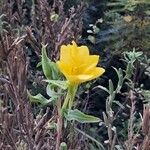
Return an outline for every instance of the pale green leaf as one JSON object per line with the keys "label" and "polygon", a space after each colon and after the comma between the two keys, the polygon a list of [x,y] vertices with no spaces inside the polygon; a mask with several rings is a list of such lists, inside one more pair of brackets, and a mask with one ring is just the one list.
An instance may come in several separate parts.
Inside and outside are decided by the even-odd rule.
{"label": "pale green leaf", "polygon": [[110,91],[106,88],[100,85],[99,85],[94,88],[99,88],[107,92],[108,94],[109,92]]}
{"label": "pale green leaf", "polygon": [[76,109],[74,110],[68,110],[67,117],[66,115],[67,120],[71,120],[70,121],[72,120],[77,121],[81,123],[94,123],[102,121],[98,118],[91,115],[84,114],[84,113]]}
{"label": "pale green leaf", "polygon": [[126,108],[118,101],[113,101],[113,103],[117,104],[119,106],[123,109]]}
{"label": "pale green leaf", "polygon": [[28,97],[30,101],[30,102],[35,103],[40,103],[42,105],[46,105],[52,101],[47,99],[43,96],[44,95],[38,94],[34,96],[29,93],[29,90],[28,93]]}
{"label": "pale green leaf", "polygon": [[89,34],[88,39],[91,43],[95,44],[96,40],[94,36],[90,35]]}
{"label": "pale green leaf", "polygon": [[57,66],[56,63],[52,62],[48,57],[46,51],[46,45],[43,45],[42,48],[42,67],[44,74],[45,75],[47,79],[54,80],[59,78],[59,71]]}
{"label": "pale green leaf", "polygon": [[56,80],[43,80],[49,83],[50,84],[60,87],[62,89],[66,90],[68,86],[67,82],[66,81]]}

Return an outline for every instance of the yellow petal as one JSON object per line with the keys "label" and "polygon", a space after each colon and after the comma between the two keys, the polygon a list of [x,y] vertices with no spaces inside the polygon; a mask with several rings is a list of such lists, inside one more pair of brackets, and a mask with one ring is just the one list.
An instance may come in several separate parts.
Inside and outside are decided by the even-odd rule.
{"label": "yellow petal", "polygon": [[70,52],[70,48],[68,46],[64,45],[62,45],[61,48],[60,57],[60,61],[64,61],[62,62],[67,63],[71,61]]}
{"label": "yellow petal", "polygon": [[92,76],[93,75],[71,75],[67,76],[67,81],[68,79],[70,83],[75,84],[80,84],[89,80]]}
{"label": "yellow petal", "polygon": [[95,67],[91,73],[92,74],[85,74],[75,75],[71,75],[67,76],[67,79],[74,84],[78,84],[88,81],[92,80],[102,75],[105,71],[105,69],[100,67]]}
{"label": "yellow petal", "polygon": [[81,82],[79,78],[78,79],[77,75],[70,75],[66,76],[67,79],[70,83],[75,84],[80,84]]}
{"label": "yellow petal", "polygon": [[85,65],[87,66],[83,68],[82,71],[83,73],[87,74],[92,72],[96,65],[97,64],[92,63],[94,64],[89,65]]}
{"label": "yellow petal", "polygon": [[72,45],[70,44],[69,43],[66,47],[65,45],[61,46],[60,61],[57,62],[57,64],[60,70],[69,81],[75,84],[79,84],[93,79],[98,77],[104,73],[105,71],[105,69],[98,67],[96,67],[99,61],[99,56],[97,55],[89,55],[89,50],[87,46],[82,46],[78,47],[76,43],[73,40]]}
{"label": "yellow petal", "polygon": [[87,65],[95,64],[95,66],[98,64],[99,60],[99,56],[97,55],[90,55],[87,60],[87,62],[86,60]]}
{"label": "yellow petal", "polygon": [[58,67],[62,73],[66,76],[69,74],[71,74],[71,68],[69,64],[62,63],[61,61],[57,61],[56,63],[58,66]]}
{"label": "yellow petal", "polygon": [[76,43],[73,41],[72,40],[72,45],[67,45],[69,46],[71,51],[71,55],[73,58],[77,56],[76,55],[78,54],[78,49],[76,48],[78,48]]}
{"label": "yellow petal", "polygon": [[105,69],[100,67],[96,67],[90,72],[92,73],[86,74],[78,75],[78,79],[79,79],[81,83],[83,82],[92,80],[102,75],[105,71]]}
{"label": "yellow petal", "polygon": [[95,67],[92,71],[93,78],[92,76],[91,80],[100,76],[105,72],[105,69],[100,67]]}
{"label": "yellow petal", "polygon": [[79,52],[79,54],[82,59],[88,56],[89,56],[89,50],[87,46],[80,46],[79,48],[78,46]]}
{"label": "yellow petal", "polygon": [[80,58],[77,57],[78,51],[76,43],[73,41],[71,46],[71,44],[69,44],[66,46],[67,45],[63,45],[61,46],[60,61],[62,61],[64,63],[69,63],[74,64],[72,65],[78,64],[79,61],[77,60]]}
{"label": "yellow petal", "polygon": [[78,47],[76,43],[74,42],[76,41],[72,41],[72,45],[75,47]]}
{"label": "yellow petal", "polygon": [[70,45],[71,53],[71,57],[73,61],[73,64],[77,66],[80,65],[81,61],[81,57],[77,54],[79,54],[79,50],[76,43],[73,41],[72,40],[72,45]]}
{"label": "yellow petal", "polygon": [[81,84],[82,83],[86,81],[89,81],[92,77],[94,75],[88,75],[84,74],[82,75],[78,75],[77,77]]}

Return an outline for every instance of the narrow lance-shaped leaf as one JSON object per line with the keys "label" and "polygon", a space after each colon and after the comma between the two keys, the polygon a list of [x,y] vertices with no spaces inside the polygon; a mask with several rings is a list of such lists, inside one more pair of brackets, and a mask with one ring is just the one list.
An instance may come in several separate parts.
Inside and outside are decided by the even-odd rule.
{"label": "narrow lance-shaped leaf", "polygon": [[105,125],[108,126],[109,123],[107,115],[106,116],[105,112],[103,112],[103,117]]}
{"label": "narrow lance-shaped leaf", "polygon": [[84,113],[76,109],[74,110],[68,110],[67,117],[66,115],[67,120],[70,120],[68,121],[72,120],[77,121],[81,123],[94,123],[102,121],[98,118],[91,115],[84,114]]}
{"label": "narrow lance-shaped leaf", "polygon": [[45,75],[47,79],[53,80],[58,79],[59,70],[58,69],[56,63],[52,62],[48,57],[46,51],[46,45],[43,45],[42,48],[42,67],[44,74]]}
{"label": "narrow lance-shaped leaf", "polygon": [[60,89],[65,89],[63,90],[67,89],[68,85],[66,81],[56,80],[43,80],[47,82],[48,82],[48,83],[56,86],[62,88]]}
{"label": "narrow lance-shaped leaf", "polygon": [[43,95],[39,94],[38,94],[34,96],[29,93],[29,92],[28,90],[28,95],[30,102],[35,103],[40,103],[42,105],[46,105],[51,102],[49,101],[51,100],[46,99]]}
{"label": "narrow lance-shaped leaf", "polygon": [[107,92],[108,94],[109,92],[110,91],[106,88],[100,85],[97,86],[93,89],[98,88],[99,88]]}
{"label": "narrow lance-shaped leaf", "polygon": [[111,79],[110,81],[109,79],[109,94],[111,95],[114,91],[114,86]]}
{"label": "narrow lance-shaped leaf", "polygon": [[112,107],[112,104],[114,101],[116,93],[116,91],[112,91],[114,92],[109,96],[109,106]]}
{"label": "narrow lance-shaped leaf", "polygon": [[122,109],[126,108],[118,101],[114,101],[114,103],[121,107],[121,109]]}
{"label": "narrow lance-shaped leaf", "polygon": [[42,48],[42,67],[44,74],[46,77],[46,78],[51,79],[52,79],[52,75],[51,66],[51,62],[47,55],[46,50],[46,45],[43,45]]}
{"label": "narrow lance-shaped leaf", "polygon": [[127,67],[125,73],[126,73],[125,77],[126,79],[130,79],[132,77],[133,69],[133,63],[132,62],[128,62]]}
{"label": "narrow lance-shaped leaf", "polygon": [[63,94],[64,96],[64,92],[62,92],[62,89],[58,88],[57,89],[53,87],[55,86],[51,84],[48,84],[46,88],[46,92],[47,94],[50,98],[51,102],[55,102],[54,103],[58,100],[60,100],[60,98]]}

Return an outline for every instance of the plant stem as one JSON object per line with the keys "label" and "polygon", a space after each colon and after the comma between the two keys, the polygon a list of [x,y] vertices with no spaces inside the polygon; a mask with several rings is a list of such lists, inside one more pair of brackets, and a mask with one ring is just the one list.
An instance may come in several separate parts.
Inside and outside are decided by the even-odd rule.
{"label": "plant stem", "polygon": [[127,150],[132,150],[133,148],[134,136],[134,132],[133,131],[134,127],[133,122],[134,124],[135,110],[135,98],[133,90],[131,88],[130,93],[131,106],[130,113],[130,117],[128,125],[128,138],[127,145],[128,143],[127,148]]}
{"label": "plant stem", "polygon": [[105,148],[104,148],[102,143],[99,143],[101,142],[97,140],[83,131],[75,127],[74,129],[85,136],[86,137],[97,144],[101,149],[101,150],[105,150]]}
{"label": "plant stem", "polygon": [[68,106],[68,109],[72,109],[70,108],[72,107],[75,96],[78,86],[73,84],[71,84],[69,83],[67,95],[65,99],[62,108],[61,105],[61,101],[58,100],[57,103],[58,119],[57,117],[57,135],[56,146],[56,150],[59,150],[60,145],[62,136],[63,119],[63,115],[62,114],[63,110],[67,109]]}
{"label": "plant stem", "polygon": [[73,105],[73,103],[77,90],[78,86],[76,85],[70,85],[69,94],[70,92],[70,99],[69,104],[69,108],[70,110]]}
{"label": "plant stem", "polygon": [[56,150],[59,150],[60,145],[62,136],[62,130],[63,124],[63,120],[61,112],[61,101],[59,100],[58,99],[57,104],[58,117],[57,120],[57,132],[56,145]]}
{"label": "plant stem", "polygon": [[62,110],[66,109],[70,98],[69,91],[68,89],[67,95],[64,101],[62,108]]}
{"label": "plant stem", "polygon": [[75,96],[78,86],[79,85],[69,84],[68,89],[67,95],[64,101],[62,108],[62,110],[66,109],[68,106],[68,110],[69,108],[70,110],[73,105],[73,103]]}

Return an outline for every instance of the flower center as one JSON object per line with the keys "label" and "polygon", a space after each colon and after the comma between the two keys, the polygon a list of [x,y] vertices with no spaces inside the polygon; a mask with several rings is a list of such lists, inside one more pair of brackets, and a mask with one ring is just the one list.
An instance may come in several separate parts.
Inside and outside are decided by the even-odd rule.
{"label": "flower center", "polygon": [[82,73],[85,69],[86,68],[86,64],[82,64],[76,67],[77,66],[73,66],[71,69],[71,74],[73,75],[77,75],[82,74]]}
{"label": "flower center", "polygon": [[78,67],[72,67],[72,70],[71,71],[73,75],[77,75],[79,72],[79,71]]}

